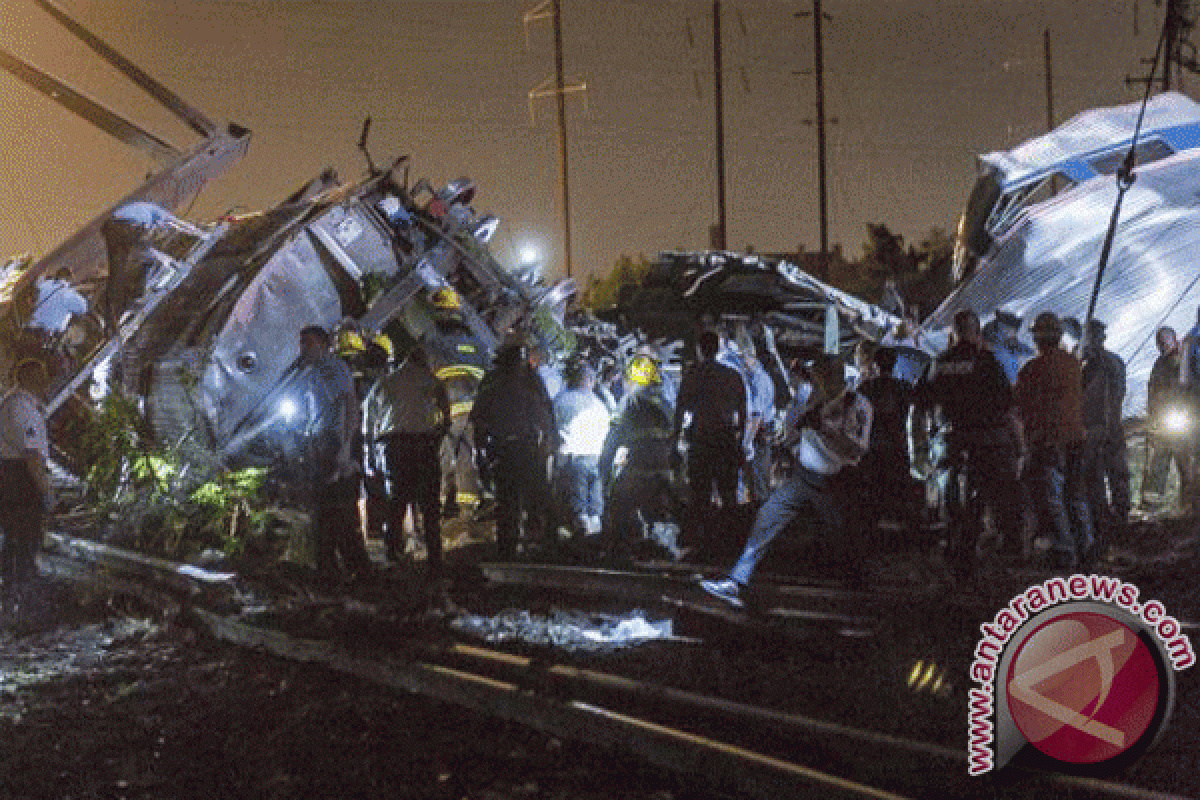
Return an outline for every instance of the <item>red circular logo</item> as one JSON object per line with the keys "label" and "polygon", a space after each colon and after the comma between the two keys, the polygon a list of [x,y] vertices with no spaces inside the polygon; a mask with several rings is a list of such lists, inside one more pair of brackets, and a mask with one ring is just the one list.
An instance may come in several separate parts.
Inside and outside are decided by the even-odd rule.
{"label": "red circular logo", "polygon": [[1010,665],[1006,683],[1009,712],[1022,735],[1042,753],[1061,762],[1076,764],[1097,764],[1120,756],[1140,741],[1154,719],[1160,700],[1160,678],[1154,654],[1138,634],[1120,621],[1100,613],[1076,612],[1057,616],[1032,631],[1020,645]]}

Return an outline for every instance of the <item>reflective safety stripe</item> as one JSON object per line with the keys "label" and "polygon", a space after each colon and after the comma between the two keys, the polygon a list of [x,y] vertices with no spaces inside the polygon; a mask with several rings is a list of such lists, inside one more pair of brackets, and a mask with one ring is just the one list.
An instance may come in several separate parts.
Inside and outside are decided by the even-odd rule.
{"label": "reflective safety stripe", "polygon": [[442,380],[460,377],[468,377],[481,380],[485,374],[483,369],[469,365],[453,365],[440,368],[435,373],[436,377]]}

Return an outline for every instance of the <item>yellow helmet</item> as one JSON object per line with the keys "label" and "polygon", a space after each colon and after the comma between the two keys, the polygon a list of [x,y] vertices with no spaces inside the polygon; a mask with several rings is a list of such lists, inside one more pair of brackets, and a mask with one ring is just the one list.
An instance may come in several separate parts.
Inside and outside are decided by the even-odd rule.
{"label": "yellow helmet", "polygon": [[458,294],[453,288],[443,287],[434,292],[432,299],[432,303],[435,308],[441,310],[453,311],[461,309],[461,302]]}
{"label": "yellow helmet", "polygon": [[643,387],[657,384],[661,382],[661,376],[657,365],[650,357],[643,355],[638,355],[629,362],[625,372],[626,378],[636,385]]}
{"label": "yellow helmet", "polygon": [[366,348],[361,334],[356,330],[348,328],[342,330],[337,334],[336,345],[336,353],[340,356],[344,357],[363,352]]}
{"label": "yellow helmet", "polygon": [[374,342],[384,349],[384,353],[388,354],[389,360],[396,356],[396,345],[391,343],[391,337],[381,332],[380,335],[374,338]]}

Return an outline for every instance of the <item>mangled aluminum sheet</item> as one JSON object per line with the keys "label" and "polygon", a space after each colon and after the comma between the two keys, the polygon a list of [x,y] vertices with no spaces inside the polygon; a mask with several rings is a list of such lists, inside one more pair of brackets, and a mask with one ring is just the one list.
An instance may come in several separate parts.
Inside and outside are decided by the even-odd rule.
{"label": "mangled aluminum sheet", "polygon": [[[1200,151],[1186,151],[1138,168],[1134,185],[1125,196],[1114,243],[1097,302],[1095,317],[1108,325],[1106,346],[1127,361],[1126,416],[1144,414],[1146,381],[1157,354],[1153,336],[1161,325],[1173,326],[1181,336],[1194,326],[1200,298],[1200,270],[1196,266],[1200,247]],[[986,320],[995,310],[1004,309],[1023,317],[1027,327],[1040,311],[1051,311],[1062,316],[1085,317],[1097,271],[1101,250],[1117,195],[1116,179],[1103,175],[1084,182],[1050,200],[1027,209],[1023,217],[998,240],[972,276],[944,302],[926,324],[932,328],[947,326],[958,309],[973,308]]]}

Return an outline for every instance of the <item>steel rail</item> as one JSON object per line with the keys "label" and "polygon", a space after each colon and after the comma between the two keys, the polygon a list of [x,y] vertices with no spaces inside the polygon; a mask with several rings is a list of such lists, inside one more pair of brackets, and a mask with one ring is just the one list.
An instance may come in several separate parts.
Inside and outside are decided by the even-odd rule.
{"label": "steel rail", "polygon": [[313,663],[372,682],[454,704],[528,726],[551,735],[630,752],[655,765],[691,776],[703,776],[719,786],[733,788],[760,798],[799,796],[817,787],[847,796],[899,800],[900,795],[724,742],[576,700],[541,697],[521,685],[436,664],[387,662],[355,656],[330,643],[293,638],[279,632],[255,628],[197,608],[192,611],[218,639],[241,646],[260,648],[278,657]]}
{"label": "steel rail", "polygon": [[[726,742],[675,729],[576,699],[539,698],[535,701],[529,689],[541,679],[627,695],[635,700],[665,702],[681,708],[723,715],[736,723],[774,726],[809,735],[830,736],[965,764],[968,754],[952,748],[708,696],[583,668],[550,664],[531,658],[467,644],[425,645],[414,651],[421,662],[389,662],[360,658],[331,643],[290,637],[281,632],[254,626],[191,605],[193,600],[209,597],[212,583],[227,583],[229,576],[149,557],[101,544],[57,535],[65,556],[41,556],[41,563],[57,577],[135,596],[172,614],[184,607],[217,638],[236,645],[262,648],[281,658],[325,664],[333,669],[404,690],[463,705],[559,736],[629,750],[656,765],[720,780],[728,774],[743,774],[752,764],[772,771],[768,781],[747,773],[740,789],[764,797],[780,797],[777,780],[794,781],[810,790],[813,782],[858,796],[898,797],[883,790],[798,765]],[[1137,800],[1186,800],[1180,796],[1099,779],[1030,771],[1025,772],[1062,787]],[[436,661],[455,657],[516,672],[501,678],[468,672]],[[703,759],[685,751],[690,741],[707,754]]]}

